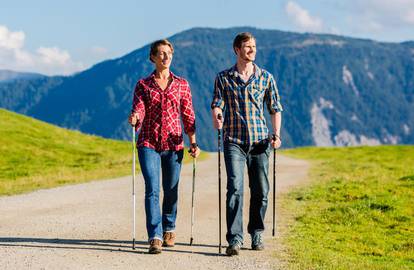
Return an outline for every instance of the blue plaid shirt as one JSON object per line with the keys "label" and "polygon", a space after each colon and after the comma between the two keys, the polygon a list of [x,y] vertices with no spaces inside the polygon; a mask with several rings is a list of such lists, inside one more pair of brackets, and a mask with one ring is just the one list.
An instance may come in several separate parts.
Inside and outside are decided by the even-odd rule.
{"label": "blue plaid shirt", "polygon": [[254,144],[269,137],[269,133],[264,115],[264,103],[265,101],[270,114],[283,111],[280,100],[276,83],[273,77],[270,73],[254,64],[255,72],[245,83],[238,72],[236,65],[229,69],[223,71],[218,74],[215,81],[214,96],[211,108],[220,107],[224,113],[224,120],[223,127],[225,140],[240,144]]}

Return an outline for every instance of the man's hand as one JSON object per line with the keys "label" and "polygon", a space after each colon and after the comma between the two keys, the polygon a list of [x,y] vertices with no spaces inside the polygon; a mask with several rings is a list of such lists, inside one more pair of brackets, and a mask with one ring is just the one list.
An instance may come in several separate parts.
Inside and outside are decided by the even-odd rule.
{"label": "man's hand", "polygon": [[281,144],[282,144],[280,136],[278,135],[273,134],[271,142],[272,147],[275,149],[276,149],[280,148]]}
{"label": "man's hand", "polygon": [[223,125],[223,123],[222,110],[219,108],[217,107],[212,110],[213,124],[215,129],[222,129]]}
{"label": "man's hand", "polygon": [[132,112],[129,117],[128,121],[131,125],[132,126],[136,126],[139,122],[138,113],[134,112]]}
{"label": "man's hand", "polygon": [[197,158],[199,155],[201,151],[200,150],[197,144],[196,143],[192,143],[190,146],[189,151],[190,155],[194,158]]}

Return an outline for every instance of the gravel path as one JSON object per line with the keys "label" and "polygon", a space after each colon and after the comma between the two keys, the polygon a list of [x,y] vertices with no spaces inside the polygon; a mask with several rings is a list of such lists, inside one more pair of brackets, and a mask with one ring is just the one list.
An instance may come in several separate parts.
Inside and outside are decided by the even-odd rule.
{"label": "gravel path", "polygon": [[[177,245],[173,248],[164,248],[163,253],[159,255],[148,255],[147,249],[143,200],[143,180],[141,175],[137,175],[137,246],[135,251],[131,250],[132,220],[131,177],[127,177],[38,191],[27,194],[0,198],[0,269],[180,269],[283,269],[283,262],[278,262],[273,253],[284,251],[278,240],[271,237],[272,199],[270,193],[266,224],[267,228],[265,232],[266,250],[259,252],[250,250],[250,236],[245,233],[245,247],[237,257],[224,257],[225,243],[225,170],[223,164],[222,187],[222,198],[223,202],[222,215],[223,254],[218,255],[218,242],[217,155],[211,155],[209,159],[197,164],[195,221],[193,246],[189,246],[190,233],[192,164],[184,165],[181,176],[177,224]],[[291,187],[305,182],[309,165],[304,161],[278,156],[277,194],[287,191]],[[245,185],[245,227],[247,226],[248,194],[248,185]]]}

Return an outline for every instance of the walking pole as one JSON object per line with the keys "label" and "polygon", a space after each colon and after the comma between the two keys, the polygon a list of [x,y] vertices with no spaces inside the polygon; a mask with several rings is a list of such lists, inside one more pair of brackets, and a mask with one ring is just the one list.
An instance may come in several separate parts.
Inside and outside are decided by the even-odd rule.
{"label": "walking pole", "polygon": [[[221,159],[220,155],[221,147],[221,131],[222,130],[218,129],[218,183],[219,201],[219,252],[221,255],[221,250],[222,246],[221,241]],[[222,116],[223,115],[219,114],[217,116],[218,120],[221,120]]]}
{"label": "walking pole", "polygon": [[136,205],[135,186],[135,172],[136,156],[135,151],[136,147],[135,136],[135,125],[133,125],[132,128],[132,148],[133,146],[132,152],[133,156],[132,169],[132,186],[133,206],[133,232],[132,249],[136,250],[135,249],[136,227]]}
{"label": "walking pole", "polygon": [[[274,238],[275,234],[275,228],[276,222],[275,217],[276,219],[275,210],[276,191],[276,148],[274,148],[273,151],[273,224],[272,235]],[[276,137],[274,133],[272,137],[273,141],[277,140],[276,139]]]}
{"label": "walking pole", "polygon": [[192,188],[192,200],[191,223],[191,229],[190,242],[190,246],[192,246],[193,240],[193,235],[194,217],[195,214],[194,209],[194,199],[195,187],[195,183],[196,165],[196,158],[193,158],[193,171]]}

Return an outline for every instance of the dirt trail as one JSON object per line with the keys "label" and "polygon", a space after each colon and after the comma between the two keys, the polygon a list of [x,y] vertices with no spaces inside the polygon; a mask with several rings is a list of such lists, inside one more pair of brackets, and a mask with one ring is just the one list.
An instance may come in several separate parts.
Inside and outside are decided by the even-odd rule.
{"label": "dirt trail", "polygon": [[[131,177],[100,181],[39,191],[28,194],[0,198],[0,269],[180,269],[265,269],[284,268],[271,253],[283,252],[277,240],[271,238],[272,198],[270,193],[266,222],[267,230],[265,231],[266,251],[258,252],[249,250],[251,237],[245,232],[245,246],[240,256],[232,257],[224,256],[225,243],[225,170],[223,164],[222,186],[223,213],[222,231],[223,255],[218,255],[218,204],[217,155],[212,154],[208,160],[198,162],[195,199],[196,209],[193,246],[189,246],[190,233],[192,164],[184,164],[181,176],[177,224],[177,245],[173,248],[165,248],[161,255],[148,255],[147,249],[143,200],[143,180],[141,175],[137,175],[137,246],[135,251],[131,250],[132,217]],[[304,161],[278,155],[277,193],[286,192],[289,188],[305,181],[309,165]],[[247,227],[248,189],[246,183],[244,226]]]}

